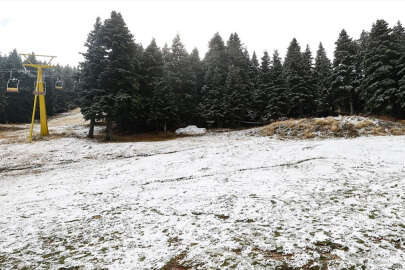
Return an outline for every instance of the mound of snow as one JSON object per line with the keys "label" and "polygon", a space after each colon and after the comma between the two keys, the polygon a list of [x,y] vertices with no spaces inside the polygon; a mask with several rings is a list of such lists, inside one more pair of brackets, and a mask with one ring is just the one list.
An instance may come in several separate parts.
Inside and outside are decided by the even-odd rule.
{"label": "mound of snow", "polygon": [[190,125],[184,128],[180,128],[175,131],[176,135],[202,135],[206,133],[208,131],[204,128],[198,128],[198,127],[194,125]]}

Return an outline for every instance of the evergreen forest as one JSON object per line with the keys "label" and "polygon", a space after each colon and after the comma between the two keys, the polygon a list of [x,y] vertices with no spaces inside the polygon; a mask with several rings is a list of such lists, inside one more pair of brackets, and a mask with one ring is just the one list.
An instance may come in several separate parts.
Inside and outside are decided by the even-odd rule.
{"label": "evergreen forest", "polygon": [[[124,132],[165,131],[192,124],[205,127],[222,128],[236,128],[264,124],[282,118],[318,117],[341,114],[383,115],[398,118],[405,118],[405,30],[400,22],[392,26],[382,19],[374,22],[369,31],[364,31],[357,37],[352,37],[343,29],[337,36],[333,60],[329,59],[321,42],[315,52],[292,37],[284,58],[276,51],[250,54],[238,34],[233,32],[226,40],[217,32],[209,41],[207,53],[202,58],[196,48],[188,53],[179,35],[175,36],[172,43],[159,48],[154,38],[145,48],[135,40],[120,13],[113,11],[110,17],[103,21],[98,17],[85,43],[84,59],[77,68],[57,66],[58,73],[67,78],[63,92],[52,89],[54,78],[48,78],[47,98],[48,114],[54,114],[79,106],[84,117],[91,122],[88,136],[92,137],[95,123],[102,120],[106,126],[106,140],[111,139],[113,130]],[[0,122],[20,122],[29,121],[31,111],[33,78],[25,74],[17,74],[22,82],[19,95],[0,94]],[[0,58],[0,68],[11,68],[22,64],[17,52],[13,51],[9,56]],[[0,88],[5,89],[9,73],[0,73]]]}

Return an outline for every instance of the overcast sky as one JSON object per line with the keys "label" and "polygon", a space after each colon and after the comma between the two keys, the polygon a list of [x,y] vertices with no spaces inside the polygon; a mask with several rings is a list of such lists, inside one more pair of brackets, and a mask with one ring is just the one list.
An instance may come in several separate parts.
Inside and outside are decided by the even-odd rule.
{"label": "overcast sky", "polygon": [[283,58],[287,47],[292,38],[296,37],[302,48],[309,44],[314,56],[320,40],[324,45],[329,56],[333,57],[334,44],[341,29],[345,28],[350,35],[357,38],[363,29],[369,30],[375,19],[383,18],[392,25],[399,20],[405,22],[405,1],[384,0],[378,1],[359,0],[355,1],[344,0],[336,1],[328,0],[308,1],[304,0],[296,1],[291,0],[277,1],[233,1],[229,0],[215,1],[200,1],[194,0],[184,1],[159,0],[141,1],[32,1],[0,1],[0,52],[7,55],[14,47],[20,52],[35,52],[39,54],[49,54],[58,56],[56,63],[75,65],[82,59],[79,53],[84,51],[83,45],[89,32],[93,27],[96,17],[107,18],[112,10],[120,11],[136,41],[142,43],[145,48],[154,36],[159,46],[163,46],[166,41],[170,45],[175,34],[179,33],[189,52],[195,47],[199,49],[201,58],[206,54],[209,39],[218,31],[226,41],[231,32],[237,32],[250,53],[255,50],[260,58],[264,50],[272,51],[278,49]]}

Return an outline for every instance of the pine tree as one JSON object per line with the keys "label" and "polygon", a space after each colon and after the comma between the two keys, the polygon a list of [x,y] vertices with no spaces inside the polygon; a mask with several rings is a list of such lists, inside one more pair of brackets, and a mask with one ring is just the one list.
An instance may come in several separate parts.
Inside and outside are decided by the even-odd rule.
{"label": "pine tree", "polygon": [[145,50],[143,54],[142,61],[142,66],[143,80],[141,92],[142,96],[146,98],[150,97],[153,91],[153,85],[157,79],[159,81],[163,76],[164,70],[164,66],[163,55],[160,49],[157,45],[155,39],[153,39],[149,45]]}
{"label": "pine tree", "polygon": [[160,126],[161,122],[165,120],[163,113],[161,92],[160,91],[163,85],[164,67],[163,55],[161,51],[157,45],[154,38],[145,50],[142,59],[142,81],[140,89],[141,97],[143,105],[143,117],[147,123],[145,125],[149,124],[157,128]]}
{"label": "pine tree", "polygon": [[224,117],[226,122],[227,123],[233,126],[239,126],[241,121],[245,120],[245,119],[248,114],[248,108],[245,106],[249,103],[248,101],[249,97],[247,94],[246,84],[240,75],[241,71],[240,68],[234,65],[231,65],[228,70],[227,78],[225,84],[226,94],[224,100],[224,105],[225,113]]}
{"label": "pine tree", "polygon": [[261,58],[260,73],[260,80],[259,84],[262,85],[266,85],[270,83],[271,82],[270,71],[270,64],[271,60],[267,51],[264,51],[263,57]]}
{"label": "pine tree", "polygon": [[[253,91],[252,101],[255,113],[255,120],[259,121],[263,119],[264,110],[268,103],[268,97],[267,93],[271,80],[270,75],[270,59],[266,50],[262,58],[261,57],[261,62],[260,67],[258,63],[252,66],[257,66],[257,71],[256,80],[257,80],[255,88]],[[252,64],[254,59],[252,55]]]}
{"label": "pine tree", "polygon": [[[4,94],[2,92],[0,95],[0,115],[3,115],[6,107],[6,98]],[[0,119],[1,122],[2,118],[2,116]]]}
{"label": "pine tree", "polygon": [[139,94],[139,66],[137,66],[138,61],[136,60],[137,52],[137,46],[120,13],[113,11],[110,18],[105,21],[102,30],[102,41],[107,53],[105,60],[105,65],[100,75],[100,79],[104,89],[100,102],[101,107],[106,116],[106,120],[107,130],[106,139],[111,141],[112,135],[112,124],[114,120],[120,128],[130,130],[135,129],[131,125],[141,113],[140,111],[141,105],[141,100]]}
{"label": "pine tree", "polygon": [[401,118],[405,117],[405,29],[399,21],[393,28],[392,36],[394,44],[394,48],[396,56],[393,63],[395,66],[395,79],[397,82],[397,92],[395,96],[396,97],[393,107],[394,105],[393,115],[397,117],[401,117]]}
{"label": "pine tree", "polygon": [[286,80],[287,86],[287,98],[289,101],[290,106],[288,114],[292,116],[296,116],[300,117],[311,113],[313,109],[313,95],[311,87],[312,86],[307,84],[308,76],[308,70],[306,69],[308,64],[304,59],[303,55],[301,52],[300,47],[295,37],[291,42],[288,48],[286,57],[284,63],[283,69]]}
{"label": "pine tree", "polygon": [[175,94],[178,111],[179,125],[186,125],[192,123],[195,115],[196,115],[196,106],[193,100],[193,76],[191,68],[189,55],[181,41],[180,36],[176,35],[172,43],[168,62],[166,63],[167,75],[169,86],[174,92]]}
{"label": "pine tree", "polygon": [[369,39],[369,33],[363,30],[361,34],[359,39],[355,41],[357,49],[357,54],[355,68],[354,72],[355,74],[353,83],[356,87],[355,92],[356,93],[354,103],[354,112],[365,112],[365,100],[361,99],[361,94],[363,91],[363,86],[362,82],[365,76],[365,68],[364,61]]}
{"label": "pine tree", "polygon": [[167,43],[165,43],[162,49],[163,60],[166,65],[170,60],[171,54],[171,53],[170,49]]}
{"label": "pine tree", "polygon": [[286,116],[288,112],[288,106],[287,95],[286,82],[285,75],[283,71],[283,66],[277,49],[273,54],[271,62],[271,67],[268,73],[268,77],[266,78],[270,81],[264,85],[266,92],[266,96],[267,103],[264,110],[262,114],[262,119],[265,120],[276,119],[280,117]]}
{"label": "pine tree", "polygon": [[227,43],[226,51],[227,53],[228,72],[225,86],[225,120],[234,126],[239,125],[242,121],[249,120],[249,109],[251,105],[251,83],[249,73],[249,64],[250,60],[247,53],[244,49],[237,33],[232,33]]}
{"label": "pine tree", "polygon": [[192,106],[194,107],[192,121],[197,123],[201,123],[200,114],[198,107],[201,101],[201,89],[203,85],[204,73],[201,59],[200,58],[199,53],[197,48],[194,48],[189,56],[189,66],[191,74],[191,81],[192,85],[191,92]]}
{"label": "pine tree", "polygon": [[160,126],[166,134],[168,128],[175,126],[178,121],[178,111],[175,94],[169,83],[167,77],[166,73],[161,79],[157,79],[153,81],[153,90],[151,100],[149,104],[149,116],[155,128]]}
{"label": "pine tree", "polygon": [[303,69],[306,87],[308,88],[308,95],[309,93],[310,97],[308,100],[309,104],[308,105],[309,109],[308,114],[313,115],[316,111],[316,81],[314,72],[313,61],[312,53],[309,47],[309,45],[307,45],[305,50],[303,53],[304,69]]}
{"label": "pine tree", "polygon": [[[6,97],[4,91],[2,91],[0,90],[0,122],[5,122],[5,110],[7,102],[6,101]],[[0,55],[0,68],[4,68],[6,63],[5,58]],[[0,88],[1,90],[1,87],[7,87],[2,83],[6,80],[3,78],[4,77],[0,75]]]}
{"label": "pine tree", "polygon": [[225,43],[219,33],[215,33],[215,34],[209,43],[209,49],[202,63],[204,71],[204,82],[201,91],[202,98],[199,107],[199,111],[202,118],[209,123],[215,123],[218,127],[222,127],[224,122],[224,98],[225,84],[227,73],[227,63]]}
{"label": "pine tree", "polygon": [[392,30],[384,20],[377,20],[375,24],[373,24],[370,34],[364,60],[365,74],[362,87],[363,91],[362,96],[365,102],[367,111],[380,114],[393,114],[396,110],[395,105],[398,93],[397,83],[395,79],[395,61],[398,56],[394,50],[395,44],[392,40],[391,34]]}
{"label": "pine tree", "polygon": [[105,60],[106,52],[103,46],[101,35],[102,24],[100,18],[98,17],[94,25],[94,29],[89,33],[85,46],[87,49],[86,53],[82,54],[85,60],[80,65],[80,83],[79,87],[80,103],[81,112],[86,120],[90,120],[90,125],[88,137],[92,138],[94,135],[94,127],[96,119],[100,119],[103,115],[103,111],[99,104],[102,91],[102,87],[99,78],[105,64]]}
{"label": "pine tree", "polygon": [[336,48],[334,54],[333,69],[331,83],[331,98],[334,108],[340,112],[353,114],[355,111],[355,106],[358,95],[356,89],[358,89],[357,70],[358,56],[356,43],[350,38],[344,29],[340,33],[337,41],[336,42]]}
{"label": "pine tree", "polygon": [[249,76],[249,64],[250,62],[247,50],[244,48],[242,43],[237,33],[232,33],[227,43],[226,51],[228,68],[232,66],[238,67],[239,71],[239,75],[240,75],[243,83],[248,84],[250,83]]}
{"label": "pine tree", "polygon": [[318,49],[315,60],[314,75],[316,87],[315,85],[315,103],[316,101],[317,114],[323,115],[327,115],[330,111],[329,89],[330,87],[332,71],[331,62],[327,56],[324,47],[320,42]]}
{"label": "pine tree", "polygon": [[260,73],[260,65],[259,63],[255,52],[253,52],[252,57],[249,62],[249,70],[250,80],[254,89],[257,89],[259,83]]}
{"label": "pine tree", "polygon": [[[251,94],[249,104],[248,118],[251,120],[255,121],[259,119],[261,114],[261,112],[259,104],[265,102],[261,97],[262,93],[261,89],[259,88],[260,84],[260,65],[259,63],[255,52],[253,52],[251,59],[246,59],[249,60],[249,70],[250,90]],[[245,54],[248,55],[247,49],[246,52]]]}

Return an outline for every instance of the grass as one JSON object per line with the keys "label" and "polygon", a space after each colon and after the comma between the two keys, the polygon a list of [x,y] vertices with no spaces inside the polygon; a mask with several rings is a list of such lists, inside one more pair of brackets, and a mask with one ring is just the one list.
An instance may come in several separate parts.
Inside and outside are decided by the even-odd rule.
{"label": "grass", "polygon": [[[363,118],[356,116],[348,118],[336,118],[332,117],[318,118],[288,119],[289,120],[274,122],[266,126],[261,130],[261,134],[265,136],[272,136],[276,135],[280,138],[303,139],[311,139],[317,137],[323,138],[336,137],[342,137],[349,138],[372,135],[376,136],[397,135],[405,135],[405,121],[396,121],[380,120],[374,121]],[[353,118],[359,122],[351,122]]]}
{"label": "grass", "polygon": [[364,121],[359,122],[355,125],[356,129],[360,129],[372,126],[374,126],[376,125],[372,122],[368,120],[364,120]]}

